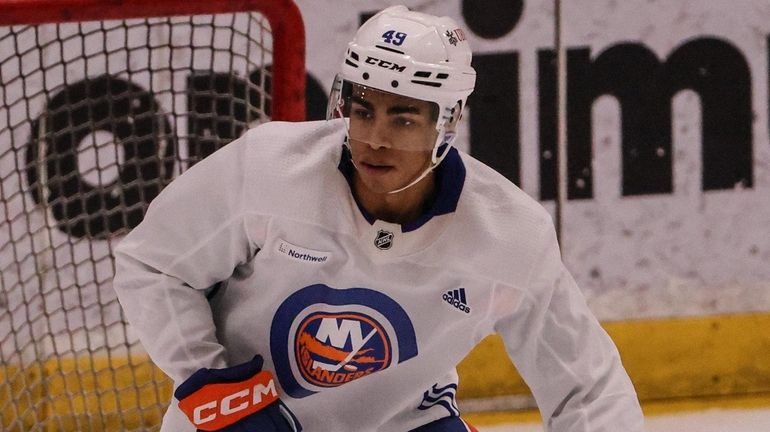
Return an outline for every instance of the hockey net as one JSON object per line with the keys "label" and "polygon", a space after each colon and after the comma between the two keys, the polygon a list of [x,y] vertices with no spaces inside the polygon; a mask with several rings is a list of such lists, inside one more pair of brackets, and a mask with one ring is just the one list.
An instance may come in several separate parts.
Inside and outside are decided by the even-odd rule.
{"label": "hockey net", "polygon": [[103,1],[95,0],[13,0],[0,6],[0,429],[11,431],[55,430],[60,431],[138,430],[157,429],[172,392],[167,377],[151,364],[126,322],[110,282],[114,272],[113,249],[123,235],[139,223],[150,201],[177,175],[256,124],[272,119],[304,120],[304,31],[297,7],[290,1],[144,0]]}

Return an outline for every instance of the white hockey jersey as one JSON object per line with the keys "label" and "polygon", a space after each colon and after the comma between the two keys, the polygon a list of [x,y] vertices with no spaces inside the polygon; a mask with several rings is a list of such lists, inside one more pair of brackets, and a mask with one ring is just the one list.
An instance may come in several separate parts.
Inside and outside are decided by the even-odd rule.
{"label": "white hockey jersey", "polygon": [[[501,335],[511,358],[533,392],[549,432],[642,432],[642,417],[636,395],[614,345],[587,307],[579,289],[562,264],[550,215],[535,201],[492,169],[454,149],[437,171],[438,196],[431,210],[419,220],[404,226],[373,219],[353,199],[347,179],[351,171],[343,156],[344,129],[340,120],[299,123],[272,122],[255,128],[185,172],[153,201],[143,222],[122,240],[116,251],[117,269],[114,285],[128,319],[155,363],[178,385],[201,367],[220,368],[242,363],[259,353],[278,380],[280,396],[308,431],[407,431],[443,417],[460,415],[454,399],[458,381],[455,366],[483,337],[496,332]],[[173,400],[164,419],[162,431],[194,431]]]}

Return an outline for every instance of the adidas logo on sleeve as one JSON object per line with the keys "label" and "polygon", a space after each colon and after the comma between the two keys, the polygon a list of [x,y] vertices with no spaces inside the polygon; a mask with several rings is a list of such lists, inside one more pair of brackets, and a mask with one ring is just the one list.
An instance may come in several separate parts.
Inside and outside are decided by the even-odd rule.
{"label": "adidas logo on sleeve", "polygon": [[453,290],[447,291],[442,297],[444,301],[445,301],[459,310],[467,313],[471,313],[471,309],[467,301],[465,292],[465,288],[461,288]]}

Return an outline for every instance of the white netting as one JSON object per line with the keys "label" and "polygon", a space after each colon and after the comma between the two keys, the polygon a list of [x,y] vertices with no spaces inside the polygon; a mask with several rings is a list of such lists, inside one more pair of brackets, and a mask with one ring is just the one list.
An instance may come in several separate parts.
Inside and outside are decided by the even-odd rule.
{"label": "white netting", "polygon": [[114,271],[112,250],[119,238],[138,223],[152,198],[176,175],[245,131],[250,125],[270,119],[272,36],[266,20],[257,13],[231,14],[31,26],[0,27],[0,305],[0,429],[19,431],[42,430],[143,430],[156,428],[171,392],[168,381],[150,364],[125,322],[110,281]]}

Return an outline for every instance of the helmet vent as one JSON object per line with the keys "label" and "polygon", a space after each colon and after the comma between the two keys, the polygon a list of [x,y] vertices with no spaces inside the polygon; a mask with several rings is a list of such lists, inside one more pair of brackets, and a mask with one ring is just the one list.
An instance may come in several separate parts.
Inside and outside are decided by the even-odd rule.
{"label": "helmet vent", "polygon": [[348,59],[346,59],[345,62],[346,64],[355,68],[356,68],[360,67],[355,63],[354,63]]}
{"label": "helmet vent", "polygon": [[391,52],[401,54],[406,54],[402,51],[398,50],[388,47],[380,45],[375,45],[377,48]]}
{"label": "helmet vent", "polygon": [[438,73],[436,77],[438,79],[447,79],[449,76],[449,74],[447,73]]}
{"label": "helmet vent", "polygon": [[426,81],[418,80],[411,80],[412,83],[417,84],[433,87],[441,87],[442,83]]}
{"label": "helmet vent", "polygon": [[356,52],[352,51],[350,51],[350,56],[356,61],[360,60],[359,59],[359,55]]}
{"label": "helmet vent", "polygon": [[423,78],[429,78],[431,74],[431,72],[429,71],[418,71],[414,73],[415,78],[416,77]]}

